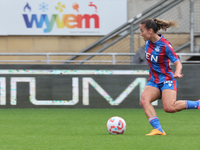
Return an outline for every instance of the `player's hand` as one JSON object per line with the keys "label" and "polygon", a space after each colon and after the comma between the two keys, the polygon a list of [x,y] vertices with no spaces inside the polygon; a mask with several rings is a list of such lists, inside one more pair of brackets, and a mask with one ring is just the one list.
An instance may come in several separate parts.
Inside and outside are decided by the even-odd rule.
{"label": "player's hand", "polygon": [[183,74],[174,74],[173,77],[176,78],[182,78],[183,76]]}

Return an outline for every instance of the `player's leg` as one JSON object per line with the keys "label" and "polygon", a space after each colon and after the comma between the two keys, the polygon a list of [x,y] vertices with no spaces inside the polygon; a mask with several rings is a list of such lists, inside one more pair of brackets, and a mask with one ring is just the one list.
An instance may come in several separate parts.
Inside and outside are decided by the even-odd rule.
{"label": "player's leg", "polygon": [[162,95],[163,107],[165,111],[166,112],[170,113],[174,113],[180,111],[184,109],[186,109],[186,105],[185,101],[182,100],[176,101],[177,92],[174,90],[169,89],[165,89],[164,91],[163,89]]}
{"label": "player's leg", "polygon": [[150,86],[147,85],[144,90],[141,96],[141,98],[140,102],[147,117],[149,119],[156,116],[156,113],[154,108],[151,104],[151,103],[159,98],[160,98],[161,94],[160,96],[160,90],[158,88]]}
{"label": "player's leg", "polygon": [[163,106],[165,111],[169,113],[174,113],[180,111],[184,109],[197,109],[199,108],[200,110],[199,101],[195,101],[183,100],[177,100],[176,102],[176,93],[177,95],[176,91],[168,89],[164,89],[166,90],[163,90],[162,95]]}
{"label": "player's leg", "polygon": [[148,83],[144,90],[141,97],[141,101],[140,101],[146,115],[149,120],[150,123],[154,129],[154,130],[150,133],[146,135],[166,135],[166,134],[163,130],[160,124],[159,120],[157,116],[154,108],[151,104],[151,103],[159,98],[160,98],[161,94],[160,96],[160,90],[157,88],[152,86],[148,86]]}
{"label": "player's leg", "polygon": [[162,98],[164,110],[169,113],[172,113],[180,111],[184,109],[195,109],[200,108],[199,103],[199,101],[195,101],[181,100],[176,101],[177,94],[176,85],[176,81],[167,81],[167,83],[166,81],[161,89],[162,91]]}

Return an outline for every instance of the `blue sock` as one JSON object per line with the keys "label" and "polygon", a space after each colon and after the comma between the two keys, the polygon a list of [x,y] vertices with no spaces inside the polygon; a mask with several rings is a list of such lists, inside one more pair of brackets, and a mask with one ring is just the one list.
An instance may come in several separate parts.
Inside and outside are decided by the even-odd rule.
{"label": "blue sock", "polygon": [[199,101],[191,101],[185,100],[186,105],[186,109],[198,109],[199,103]]}
{"label": "blue sock", "polygon": [[163,131],[158,118],[157,116],[150,118],[149,121],[153,128],[157,129],[163,133]]}

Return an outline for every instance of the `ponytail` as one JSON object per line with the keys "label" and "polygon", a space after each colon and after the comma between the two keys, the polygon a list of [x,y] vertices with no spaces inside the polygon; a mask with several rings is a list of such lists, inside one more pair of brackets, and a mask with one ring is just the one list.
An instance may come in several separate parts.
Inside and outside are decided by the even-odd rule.
{"label": "ponytail", "polygon": [[176,21],[172,20],[167,21],[156,18],[155,17],[154,21],[158,26],[159,28],[165,31],[168,29],[166,28],[174,27],[172,26],[177,27],[178,27],[178,25]]}
{"label": "ponytail", "polygon": [[168,29],[166,28],[174,27],[172,26],[177,27],[178,27],[178,25],[176,21],[171,20],[167,21],[156,18],[154,19],[148,18],[150,19],[147,19],[141,22],[141,24],[145,24],[146,28],[148,29],[152,28],[155,33],[156,33],[161,29],[165,31]]}

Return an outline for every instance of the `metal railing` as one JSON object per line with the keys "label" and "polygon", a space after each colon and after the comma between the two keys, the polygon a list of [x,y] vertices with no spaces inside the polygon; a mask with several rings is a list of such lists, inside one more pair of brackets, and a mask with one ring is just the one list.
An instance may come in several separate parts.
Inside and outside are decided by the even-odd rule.
{"label": "metal railing", "polygon": [[[131,59],[126,61],[120,61],[116,60],[116,56],[133,56],[136,54],[134,53],[0,53],[0,56],[45,56],[46,58],[46,60],[0,60],[0,64],[1,62],[12,63],[39,63],[37,62],[49,64],[53,62],[59,63],[72,62],[81,62],[84,60],[50,60],[50,56],[73,56],[78,55],[85,56],[89,55],[90,56],[112,56],[112,59],[108,60],[88,60],[85,62],[95,62],[111,63],[114,65],[119,62],[122,63],[132,64],[131,61],[132,63]],[[200,61],[185,61],[183,60],[183,56],[200,56],[200,53],[176,53],[179,57],[182,63],[200,63]]]}
{"label": "metal railing", "polygon": [[[135,36],[139,35],[139,26],[142,20],[146,19],[147,18],[155,18],[157,17],[161,19],[168,20],[177,20],[177,18],[180,22],[180,26],[179,30],[175,29],[176,30],[169,30],[169,32],[164,32],[169,35],[172,40],[172,45],[176,45],[175,48],[176,48],[182,45],[185,45],[185,42],[189,42],[187,44],[193,43],[193,41],[188,41],[187,37],[186,36],[186,41],[182,39],[176,37],[178,35],[181,33],[190,34],[189,27],[189,15],[193,12],[192,10],[189,14],[190,9],[189,4],[190,1],[180,0],[161,0],[153,6],[143,12],[142,12],[133,18],[132,18],[127,22],[111,32],[100,39],[86,48],[81,51],[80,52],[80,53],[84,53],[92,51],[92,52],[101,53],[103,52],[107,53],[112,52],[116,52],[133,53],[139,48],[144,45],[139,45],[143,42],[143,38],[141,42],[140,43],[140,39]],[[78,64],[82,64],[87,61],[93,58],[94,56],[95,55],[90,55],[81,62]],[[67,59],[70,60],[75,60],[80,55],[74,55]],[[181,20],[180,13],[178,12],[182,12],[183,9],[184,11],[184,15],[187,15],[187,17],[183,16]],[[176,39],[177,40],[172,39],[175,37]],[[191,8],[193,5],[192,4],[191,2]],[[133,60],[133,57],[130,58]],[[175,44],[173,42],[176,41]]]}

